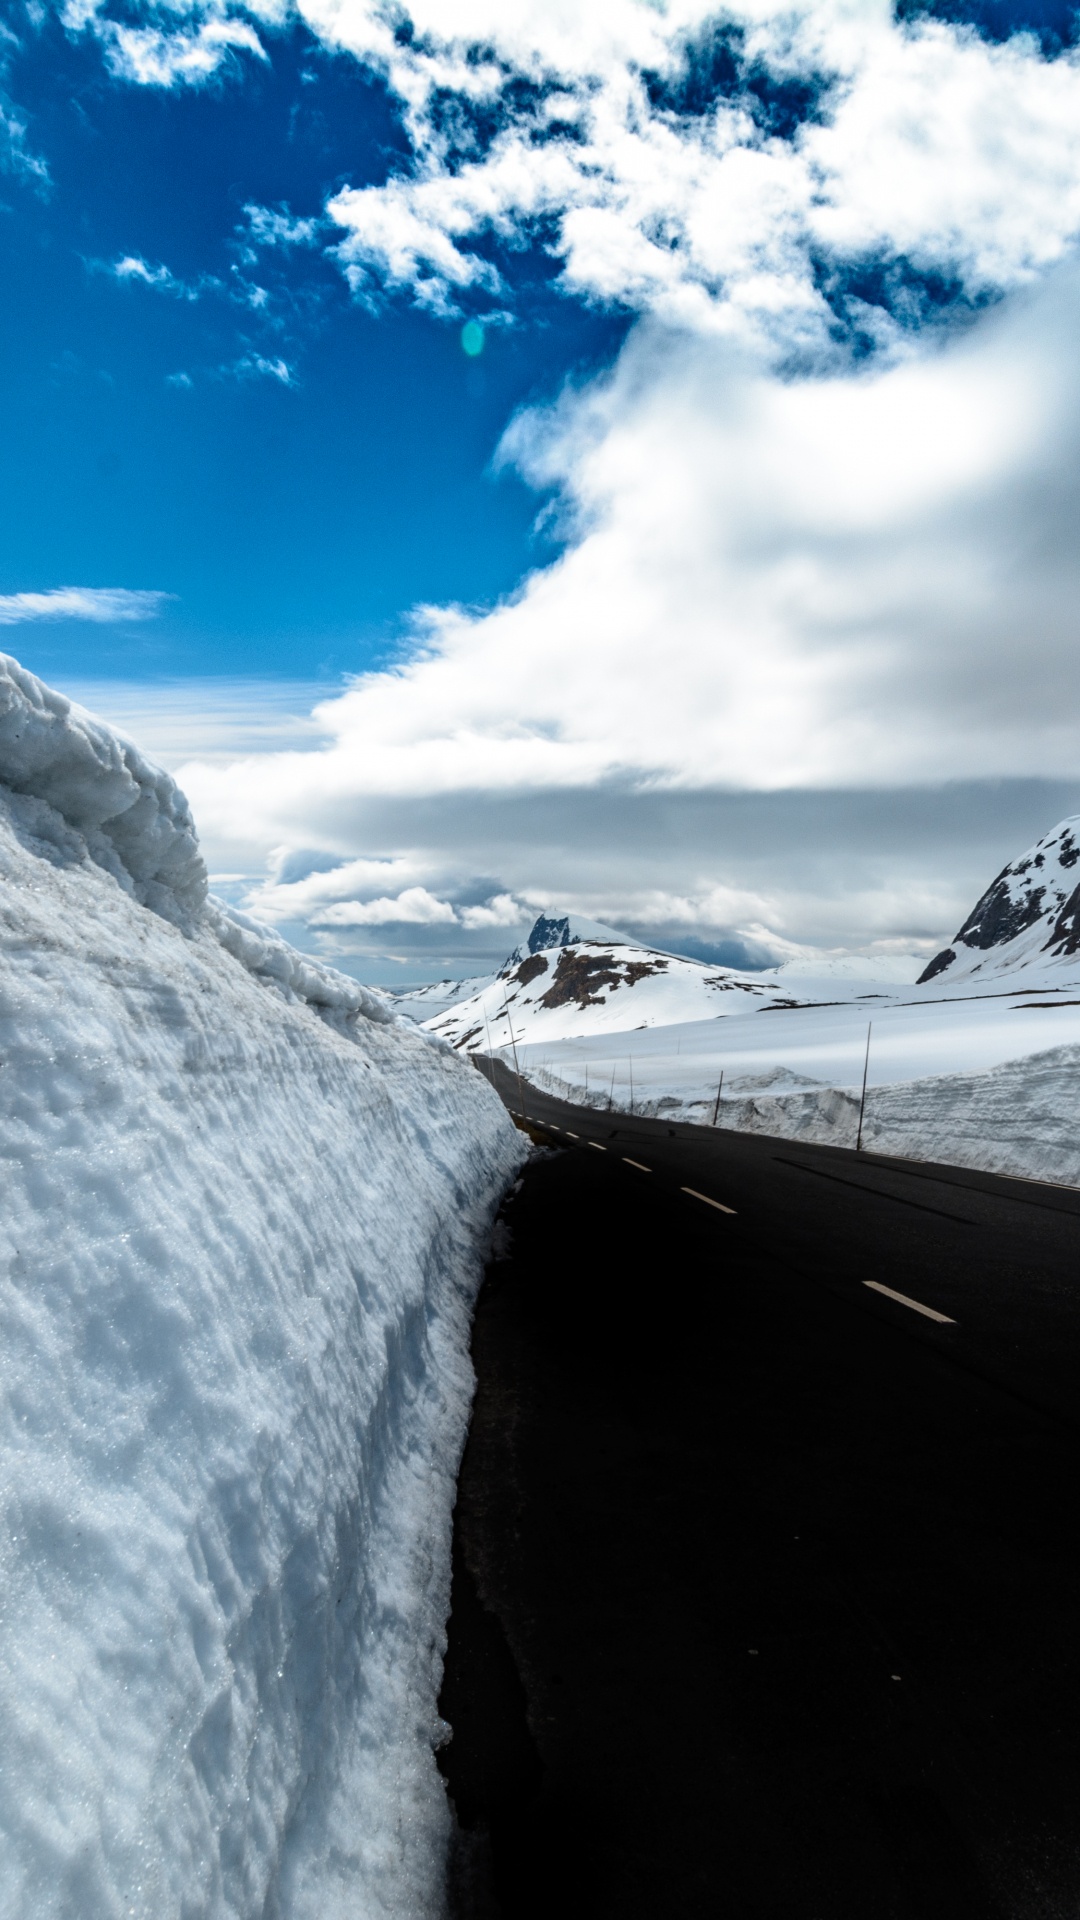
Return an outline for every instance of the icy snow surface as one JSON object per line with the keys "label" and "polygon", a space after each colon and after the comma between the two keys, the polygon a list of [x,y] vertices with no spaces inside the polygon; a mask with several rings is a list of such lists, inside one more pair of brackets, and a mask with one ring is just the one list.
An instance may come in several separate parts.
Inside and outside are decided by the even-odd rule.
{"label": "icy snow surface", "polygon": [[184,797],[128,745],[0,657],[0,1109],[5,1203],[0,1230],[0,1332],[3,1574],[0,1590],[0,1914],[15,1920],[174,1919],[361,1920],[438,1913],[448,1808],[434,1762],[454,1480],[471,1389],[467,1323],[492,1209],[522,1155],[520,1141],[480,1076],[448,1049],[392,1018],[384,1001],[211,901]]}

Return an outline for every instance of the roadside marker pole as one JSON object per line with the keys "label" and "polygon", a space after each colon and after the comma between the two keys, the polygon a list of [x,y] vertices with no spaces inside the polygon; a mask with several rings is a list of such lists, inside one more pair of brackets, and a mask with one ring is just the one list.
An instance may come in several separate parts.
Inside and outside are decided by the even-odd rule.
{"label": "roadside marker pole", "polygon": [[868,1026],[868,1030],[862,1082],[856,1150],[862,1150],[862,1135],[867,1085],[868,1065],[872,1027],[872,1021]]}
{"label": "roadside marker pole", "polygon": [[712,1121],[712,1126],[716,1128],[719,1107],[724,1075],[724,1070],[722,1069],[715,1103]]}
{"label": "roadside marker pole", "polygon": [[613,1064],[611,1083],[609,1094],[609,1111],[613,1110],[613,1094],[616,1070],[616,1065]]}
{"label": "roadside marker pole", "polygon": [[514,1036],[511,1017],[509,1011],[506,989],[504,984],[504,1010],[506,1015],[517,1076],[519,1089],[520,1111],[523,1119],[527,1117],[524,1096],[522,1077],[516,1049],[516,1041]]}
{"label": "roadside marker pole", "polygon": [[630,1098],[630,1112],[632,1116],[634,1112],[634,1095],[633,1086],[632,1055],[629,1059],[629,1076]]}

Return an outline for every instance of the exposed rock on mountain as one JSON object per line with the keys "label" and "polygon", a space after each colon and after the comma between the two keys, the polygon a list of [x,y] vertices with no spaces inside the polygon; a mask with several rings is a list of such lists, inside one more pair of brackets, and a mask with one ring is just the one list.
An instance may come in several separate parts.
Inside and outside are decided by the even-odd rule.
{"label": "exposed rock on mountain", "polygon": [[1080,816],[1073,816],[1060,823],[995,878],[958,931],[953,944],[935,956],[919,978],[922,985],[943,976],[950,982],[982,973],[995,974],[1071,958],[1080,952]]}

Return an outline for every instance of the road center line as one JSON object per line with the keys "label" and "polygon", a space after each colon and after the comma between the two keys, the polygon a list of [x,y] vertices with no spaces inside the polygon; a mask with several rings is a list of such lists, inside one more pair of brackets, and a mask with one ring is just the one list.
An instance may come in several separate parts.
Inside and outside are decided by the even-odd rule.
{"label": "road center line", "polygon": [[651,1172],[652,1169],[634,1160],[628,1156],[623,1156],[625,1163],[630,1165],[638,1170],[643,1171]]}
{"label": "road center line", "polygon": [[953,1318],[929,1307],[881,1283],[870,1280],[862,1282],[865,1286],[941,1324],[957,1324]]}
{"label": "road center line", "polygon": [[602,1151],[607,1151],[606,1147],[594,1141],[589,1141],[587,1144],[595,1150]]}
{"label": "road center line", "polygon": [[578,1140],[579,1136],[569,1130],[565,1130],[568,1137],[574,1140]]}
{"label": "road center line", "polygon": [[737,1211],[691,1188],[685,1186],[680,1189],[685,1193],[726,1214],[734,1216]]}

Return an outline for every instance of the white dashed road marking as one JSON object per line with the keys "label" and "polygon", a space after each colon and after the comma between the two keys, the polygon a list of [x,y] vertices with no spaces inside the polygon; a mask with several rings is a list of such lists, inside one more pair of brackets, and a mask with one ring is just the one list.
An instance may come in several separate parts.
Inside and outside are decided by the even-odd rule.
{"label": "white dashed road marking", "polygon": [[684,1186],[681,1190],[685,1193],[726,1214],[734,1216],[737,1211],[691,1188]]}
{"label": "white dashed road marking", "polygon": [[589,1141],[588,1144],[597,1151],[607,1151],[606,1147],[594,1141]]}
{"label": "white dashed road marking", "polygon": [[651,1172],[652,1169],[632,1159],[628,1156],[623,1156],[625,1163],[630,1165],[638,1170]]}
{"label": "white dashed road marking", "polygon": [[936,1322],[943,1324],[956,1324],[954,1319],[878,1282],[872,1281],[864,1281],[864,1285]]}

